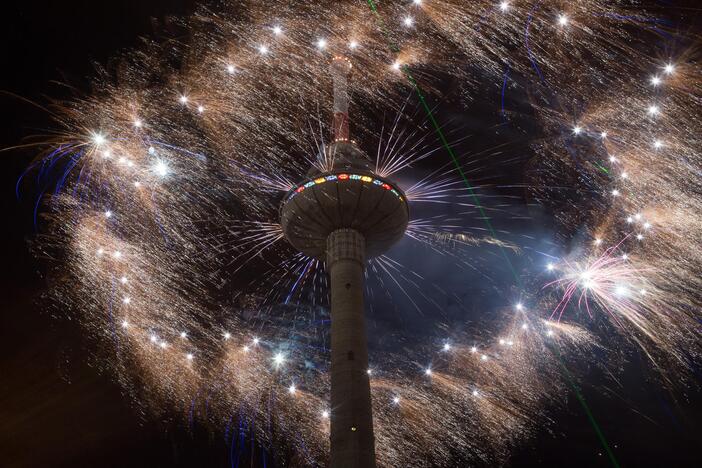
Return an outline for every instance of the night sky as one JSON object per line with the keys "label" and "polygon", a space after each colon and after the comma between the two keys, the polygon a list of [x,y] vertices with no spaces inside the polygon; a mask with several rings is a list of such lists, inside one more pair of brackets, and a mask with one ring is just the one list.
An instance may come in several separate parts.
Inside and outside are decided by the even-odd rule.
{"label": "night sky", "polygon": [[[29,252],[37,229],[33,223],[34,194],[25,190],[17,200],[14,184],[35,155],[31,149],[4,152],[0,200],[3,210],[0,327],[0,466],[234,466],[232,455],[221,434],[197,427],[193,430],[177,417],[155,420],[140,413],[111,375],[101,373],[89,362],[95,345],[83,336],[81,326],[66,315],[48,309],[41,295],[48,288],[45,277],[46,263]],[[102,2],[68,0],[57,2],[28,0],[3,6],[1,32],[2,56],[0,99],[3,116],[0,147],[20,144],[24,136],[44,133],[53,126],[48,114],[18,97],[45,104],[48,97],[69,97],[72,92],[60,82],[86,92],[95,61],[105,63],[118,51],[139,45],[139,36],[149,35],[155,28],[168,27],[167,16],[191,13],[196,2],[169,0]],[[584,371],[581,391],[621,466],[693,466],[702,464],[702,393],[697,389],[671,394],[660,387],[643,369],[643,361],[634,356],[618,376],[622,386],[614,387],[596,370]],[[611,466],[583,409],[572,392],[563,395],[564,405],[548,414],[556,422],[515,451],[511,461],[514,466]],[[694,28],[694,17],[686,25]]]}

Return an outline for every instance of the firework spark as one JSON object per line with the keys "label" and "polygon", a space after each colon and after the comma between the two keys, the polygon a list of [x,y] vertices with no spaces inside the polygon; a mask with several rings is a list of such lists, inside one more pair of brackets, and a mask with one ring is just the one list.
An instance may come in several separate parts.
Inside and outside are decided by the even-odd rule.
{"label": "firework spark", "polygon": [[[692,51],[659,58],[655,53],[658,37],[648,25],[655,15],[602,0],[563,2],[419,0],[367,5],[363,2],[262,2],[258,5],[223,5],[214,10],[204,8],[178,22],[189,41],[155,40],[124,56],[118,72],[99,68],[93,93],[56,106],[59,129],[32,170],[36,172],[47,226],[38,248],[68,267],[52,284],[56,305],[79,312],[85,330],[101,340],[111,357],[102,362],[150,412],[180,410],[188,420],[221,426],[234,415],[259,443],[288,447],[296,464],[323,465],[327,457],[329,423],[327,282],[323,263],[295,253],[284,241],[277,220],[281,198],[312,166],[327,169],[334,159],[327,149],[331,95],[328,65],[336,54],[349,58],[357,76],[349,85],[360,124],[354,131],[372,155],[377,173],[401,179],[411,209],[428,213],[413,218],[407,233],[413,249],[464,269],[479,273],[507,305],[515,285],[526,299],[468,336],[445,331],[465,328],[465,318],[430,325],[449,346],[433,346],[427,332],[406,335],[395,349],[377,351],[371,377],[379,461],[381,466],[453,466],[506,460],[510,448],[548,421],[546,408],[564,387],[553,351],[587,356],[599,338],[587,325],[567,321],[572,302],[594,316],[603,309],[623,338],[643,347],[664,375],[699,358],[699,293],[702,289],[702,203],[700,182],[699,71]],[[529,236],[519,237],[489,223],[512,210],[508,196],[491,194],[489,184],[480,185],[482,155],[468,154],[422,167],[468,137],[446,138],[432,113],[410,112],[415,94],[442,100],[447,78],[461,84],[461,98],[484,94],[493,84],[504,122],[528,118],[536,130],[526,138],[533,155],[526,166],[528,201],[553,213],[560,247],[580,243],[572,260],[552,261],[551,273],[562,276],[549,284],[566,291],[558,300],[529,293],[521,277],[501,290],[489,269],[533,250]],[[446,285],[431,285],[424,272],[387,254],[369,265],[374,284],[368,296],[404,297],[422,314],[460,302]],[[398,115],[387,128],[377,124],[388,110]],[[625,240],[599,254],[602,245],[624,236]],[[495,148],[489,158],[514,159]],[[544,310],[553,310],[554,321],[538,318]],[[525,102],[529,109],[509,108],[512,101]]]}

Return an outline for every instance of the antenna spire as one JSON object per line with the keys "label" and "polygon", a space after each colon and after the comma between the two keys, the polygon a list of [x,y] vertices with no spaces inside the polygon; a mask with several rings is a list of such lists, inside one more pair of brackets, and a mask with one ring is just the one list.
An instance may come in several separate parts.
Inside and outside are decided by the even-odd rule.
{"label": "antenna spire", "polygon": [[333,142],[344,141],[349,141],[348,88],[348,79],[352,66],[350,60],[344,56],[339,55],[333,58],[330,69],[333,80],[333,94],[334,98],[333,109]]}

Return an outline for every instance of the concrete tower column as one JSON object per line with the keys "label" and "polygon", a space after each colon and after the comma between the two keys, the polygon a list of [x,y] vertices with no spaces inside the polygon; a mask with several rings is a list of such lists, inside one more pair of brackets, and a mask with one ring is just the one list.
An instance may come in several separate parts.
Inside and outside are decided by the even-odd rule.
{"label": "concrete tower column", "polygon": [[351,229],[337,229],[327,236],[326,262],[331,281],[331,334],[332,348],[331,365],[331,468],[372,468],[376,467],[370,385],[368,373],[368,358],[364,311],[364,299],[365,238],[358,231]]}

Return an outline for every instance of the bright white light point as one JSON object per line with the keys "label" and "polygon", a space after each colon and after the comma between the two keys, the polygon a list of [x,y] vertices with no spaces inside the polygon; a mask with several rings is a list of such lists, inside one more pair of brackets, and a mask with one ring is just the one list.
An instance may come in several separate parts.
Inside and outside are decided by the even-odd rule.
{"label": "bright white light point", "polygon": [[253,339],[253,343],[254,345],[258,345],[260,341],[261,340],[257,337],[254,337]]}
{"label": "bright white light point", "polygon": [[194,354],[188,353],[186,356],[187,360],[192,360],[194,356],[192,355]]}
{"label": "bright white light point", "polygon": [[285,359],[283,354],[281,353],[279,353],[275,355],[273,359],[274,363],[276,366],[280,366],[283,363]]}
{"label": "bright white light point", "polygon": [[641,240],[643,239],[643,235],[641,234],[637,234],[636,238],[637,240]]}
{"label": "bright white light point", "polygon": [[97,251],[97,255],[102,255],[104,254],[104,250],[103,248],[99,248]]}
{"label": "bright white light point", "polygon": [[318,39],[316,44],[318,49],[323,49],[326,47],[327,43],[326,39],[322,38],[321,38],[319,39]]}
{"label": "bright white light point", "polygon": [[507,341],[507,345],[512,346],[514,345],[514,342],[512,340],[508,340],[510,341]]}
{"label": "bright white light point", "polygon": [[524,323],[524,325],[523,323],[521,327],[523,330],[527,330],[528,328],[528,324]]}
{"label": "bright white light point", "polygon": [[627,290],[624,286],[617,286],[615,290],[615,293],[619,296],[623,296],[627,295],[628,291]]}
{"label": "bright white light point", "polygon": [[180,333],[180,337],[182,338],[186,338],[187,337],[187,333],[183,331],[183,332]]}
{"label": "bright white light point", "polygon": [[395,405],[396,403],[396,405],[400,403],[400,397],[396,396],[395,396],[392,400]]}
{"label": "bright white light point", "polygon": [[131,301],[132,300],[128,297],[124,297],[123,299],[123,303],[125,304],[129,304]]}
{"label": "bright white light point", "polygon": [[596,238],[594,242],[596,245],[600,245],[602,243],[602,239],[598,238],[597,239]]}
{"label": "bright white light point", "polygon": [[98,146],[99,146],[105,143],[106,140],[104,136],[103,135],[98,133],[99,134],[94,134],[92,140],[93,138],[93,143]]}
{"label": "bright white light point", "polygon": [[356,49],[358,46],[359,45],[357,41],[353,40],[349,42],[349,48],[352,49]]}
{"label": "bright white light point", "polygon": [[472,394],[474,397],[479,395],[479,394],[478,390],[474,390],[473,389]]}
{"label": "bright white light point", "polygon": [[103,158],[108,159],[111,157],[111,152],[110,150],[106,150],[102,152]]}
{"label": "bright white light point", "polygon": [[139,119],[136,119],[133,123],[133,125],[137,128],[141,128],[143,126],[143,122]]}
{"label": "bright white light point", "polygon": [[613,196],[618,196],[620,195],[620,191],[616,189],[613,189],[615,190],[611,190],[613,191],[611,192]]}
{"label": "bright white light point", "polygon": [[329,418],[329,411],[325,410],[322,413],[322,417],[326,419]]}
{"label": "bright white light point", "polygon": [[624,253],[626,254],[623,254],[621,258],[624,260],[627,260],[628,258],[628,254]]}
{"label": "bright white light point", "polygon": [[199,113],[203,113],[205,109],[204,106],[200,105],[199,105],[197,109]]}
{"label": "bright white light point", "polygon": [[152,146],[151,145],[148,149],[148,153],[152,155],[155,154],[156,151],[154,147]]}
{"label": "bright white light point", "polygon": [[120,279],[120,281],[122,284],[126,284],[128,281],[127,277],[126,276],[122,276]]}
{"label": "bright white light point", "polygon": [[626,218],[626,222],[628,223],[632,223],[633,222],[633,218],[630,216]]}
{"label": "bright white light point", "polygon": [[228,65],[227,65],[226,69],[229,74],[233,74],[235,72],[235,68],[234,65],[230,64]]}
{"label": "bright white light point", "polygon": [[445,351],[449,351],[451,348],[450,344],[449,343],[445,343],[443,346],[443,350]]}
{"label": "bright white light point", "polygon": [[477,347],[473,346],[473,348],[472,346],[470,350],[471,352],[472,353],[478,352],[477,351]]}
{"label": "bright white light point", "polygon": [[484,354],[482,355],[481,356],[481,360],[486,361],[488,358],[488,356]]}
{"label": "bright white light point", "polygon": [[521,311],[525,308],[524,307],[522,303],[517,303],[515,306],[516,309],[520,311]]}
{"label": "bright white light point", "polygon": [[647,222],[643,224],[643,227],[646,229],[650,229],[651,225],[651,224]]}
{"label": "bright white light point", "polygon": [[408,16],[404,18],[403,23],[406,27],[410,27],[413,25],[414,21],[414,19],[410,16]]}
{"label": "bright white light point", "polygon": [[129,325],[128,321],[124,320],[125,321],[122,321],[121,325],[123,328],[127,328]]}
{"label": "bright white light point", "polygon": [[502,11],[507,11],[509,8],[509,2],[505,1],[502,1],[499,6]]}
{"label": "bright white light point", "polygon": [[110,210],[106,210],[104,214],[106,218],[110,218],[112,216],[112,212]]}
{"label": "bright white light point", "polygon": [[569,22],[569,18],[564,14],[560,14],[558,18],[558,24],[561,26],[565,26]]}
{"label": "bright white light point", "polygon": [[272,28],[274,34],[276,35],[280,35],[282,32],[282,28],[279,26],[277,25]]}
{"label": "bright white light point", "polygon": [[392,66],[393,69],[396,70],[400,70],[401,64],[401,62],[399,61],[395,61]]}
{"label": "bright white light point", "polygon": [[120,251],[116,251],[113,253],[113,257],[116,258],[121,258],[122,254]]}
{"label": "bright white light point", "polygon": [[372,374],[372,369],[367,369],[367,374],[370,375]]}
{"label": "bright white light point", "polygon": [[181,95],[179,99],[179,102],[182,104],[186,104],[188,101],[188,97],[184,95]]}
{"label": "bright white light point", "polygon": [[581,133],[582,129],[580,126],[576,126],[574,127],[573,128],[573,133],[577,135]]}
{"label": "bright white light point", "polygon": [[659,114],[660,110],[658,106],[656,105],[650,105],[647,110],[648,114],[651,115],[655,115]]}
{"label": "bright white light point", "polygon": [[150,337],[150,341],[154,343],[158,340],[157,336],[155,335],[151,335]]}
{"label": "bright white light point", "polygon": [[127,161],[127,166],[129,167],[133,167],[134,165],[134,163],[130,160]]}
{"label": "bright white light point", "polygon": [[554,267],[553,263],[548,263],[547,266],[547,270],[551,271],[554,270],[555,266]]}
{"label": "bright white light point", "polygon": [[224,335],[223,334],[225,340],[227,340],[231,338],[231,334],[229,332],[225,332]]}
{"label": "bright white light point", "polygon": [[658,86],[661,82],[661,78],[657,76],[653,76],[650,81],[653,86]]}
{"label": "bright white light point", "polygon": [[505,345],[505,341],[504,339],[500,339],[499,342],[500,345]]}
{"label": "bright white light point", "polygon": [[608,134],[607,132],[601,132],[600,135],[602,139],[603,139],[607,138]]}
{"label": "bright white light point", "polygon": [[263,55],[265,55],[269,52],[269,48],[265,45],[260,45],[258,48],[259,53]]}
{"label": "bright white light point", "polygon": [[609,159],[610,162],[617,162],[617,158],[613,156],[610,156]]}
{"label": "bright white light point", "polygon": [[432,375],[432,370],[429,368],[428,367],[425,371],[425,374],[429,376]]}
{"label": "bright white light point", "polygon": [[640,289],[640,291],[639,291],[641,295],[644,295],[648,292],[644,289]]}
{"label": "bright white light point", "polygon": [[413,3],[416,5],[421,5],[422,1],[423,0],[413,0]]}
{"label": "bright white light point", "polygon": [[243,346],[243,350],[246,354],[247,353],[251,350],[250,349],[248,345],[244,345],[246,346]]}
{"label": "bright white light point", "polygon": [[140,188],[141,184],[139,181],[135,181],[134,184],[134,186],[138,188],[139,186]]}
{"label": "bright white light point", "polygon": [[166,342],[165,341],[161,341],[159,344],[160,347],[165,349],[168,346]]}
{"label": "bright white light point", "polygon": [[653,145],[655,149],[659,149],[663,146],[663,142],[660,140],[655,140],[653,143]]}
{"label": "bright white light point", "polygon": [[294,384],[292,385],[288,388],[288,390],[290,394],[294,394],[296,392],[296,388]]}
{"label": "bright white light point", "polygon": [[547,336],[552,336],[554,332],[553,331],[549,329],[547,332]]}
{"label": "bright white light point", "polygon": [[667,74],[671,74],[674,72],[675,68],[676,67],[672,64],[666,64],[664,68],[664,72]]}
{"label": "bright white light point", "polygon": [[166,176],[168,173],[168,167],[165,162],[161,161],[159,161],[155,164],[154,168],[154,172],[155,170],[156,174],[162,177]]}

